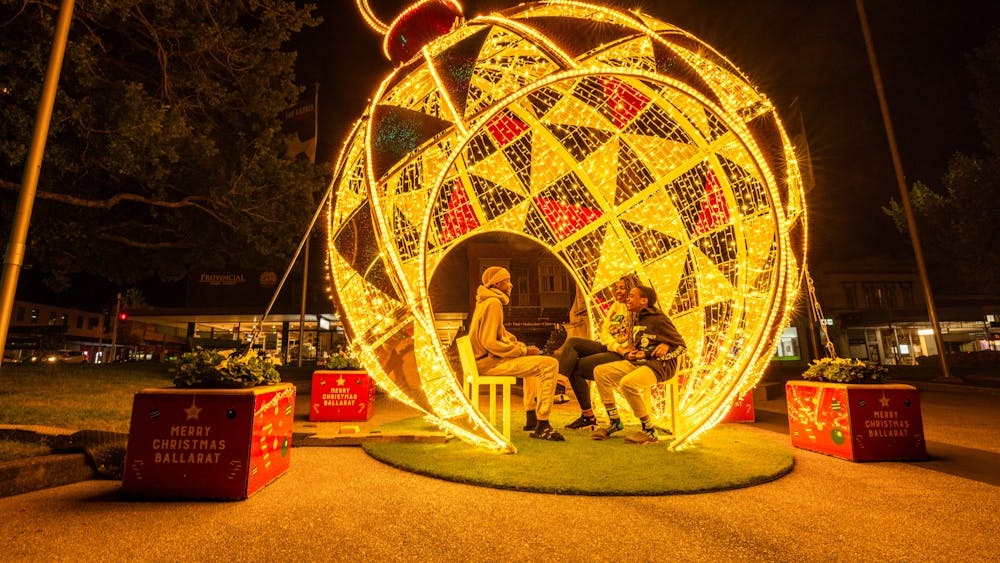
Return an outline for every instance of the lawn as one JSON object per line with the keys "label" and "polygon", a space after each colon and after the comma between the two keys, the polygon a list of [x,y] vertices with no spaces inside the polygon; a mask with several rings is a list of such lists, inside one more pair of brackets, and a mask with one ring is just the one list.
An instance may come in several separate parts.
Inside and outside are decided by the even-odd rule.
{"label": "lawn", "polygon": [[[50,364],[28,365],[4,364],[0,370],[0,425],[34,425],[63,428],[70,430],[95,430],[128,433],[133,400],[135,392],[148,388],[173,387],[172,375],[167,364],[151,363],[126,363],[109,365],[80,365]],[[0,462],[29,456],[49,453],[49,448],[36,444],[26,444],[0,439]],[[313,368],[280,368],[282,381],[307,380]]]}
{"label": "lawn", "polygon": [[128,431],[133,395],[143,388],[171,386],[171,376],[166,365],[149,363],[107,365],[74,365],[56,364],[52,365],[4,366],[0,370],[0,424],[44,425],[72,429],[104,430],[124,433]]}
{"label": "lawn", "polygon": [[[171,386],[171,376],[165,364],[138,364],[88,365],[43,364],[39,365],[4,365],[0,370],[0,424],[35,425],[64,428],[71,430],[100,430],[126,433],[129,427],[133,397],[136,391],[146,388]],[[49,449],[45,446],[0,440],[0,461],[48,453]]]}

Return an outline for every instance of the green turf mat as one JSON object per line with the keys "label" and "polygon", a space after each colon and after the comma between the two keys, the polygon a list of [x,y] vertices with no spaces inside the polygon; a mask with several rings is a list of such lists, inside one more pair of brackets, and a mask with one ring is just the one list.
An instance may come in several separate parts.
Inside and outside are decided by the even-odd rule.
{"label": "green turf mat", "polygon": [[[497,488],[548,493],[590,495],[660,495],[698,493],[752,486],[779,478],[792,470],[794,462],[790,445],[763,436],[751,428],[738,424],[722,424],[705,433],[694,445],[679,452],[670,452],[663,437],[660,443],[641,446],[626,444],[622,437],[635,429],[629,427],[605,441],[592,441],[589,431],[560,430],[566,438],[566,442],[547,442],[530,438],[526,432],[515,429],[513,441],[518,450],[517,454],[499,454],[473,447],[454,438],[445,443],[412,443],[372,442],[363,444],[364,450],[375,459],[407,471],[451,481]],[[436,430],[420,418],[410,418],[379,427],[385,433]],[[569,421],[554,420],[557,429]]]}

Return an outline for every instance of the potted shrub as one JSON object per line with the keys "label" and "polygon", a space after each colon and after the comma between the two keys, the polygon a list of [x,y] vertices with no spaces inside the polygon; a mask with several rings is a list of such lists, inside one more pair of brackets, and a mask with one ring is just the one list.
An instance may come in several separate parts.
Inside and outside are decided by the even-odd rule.
{"label": "potted shrub", "polygon": [[810,381],[819,381],[833,383],[881,383],[887,372],[886,368],[874,362],[850,358],[823,358],[818,360],[814,360],[802,375],[803,379]]}
{"label": "potted shrub", "polygon": [[254,353],[232,353],[198,350],[180,356],[174,367],[174,388],[141,390],[134,398],[122,488],[126,496],[154,498],[244,499],[280,476],[289,467],[296,391],[291,383],[280,383],[280,376],[272,363]]}
{"label": "potted shrub", "polygon": [[280,375],[272,363],[254,353],[235,354],[231,351],[226,352],[199,350],[183,354],[175,362],[175,376],[173,380],[176,386],[182,388],[242,388],[260,385],[273,385],[280,382]]}
{"label": "potted shrub", "polygon": [[362,369],[360,361],[357,357],[346,350],[342,348],[338,348],[334,353],[330,355],[324,363],[323,368],[327,370],[358,370]]}
{"label": "potted shrub", "polygon": [[324,363],[321,369],[314,371],[312,378],[311,396],[309,416],[310,421],[368,421],[373,413],[375,390],[375,385],[368,373],[364,371],[356,354],[350,349],[338,348]]}
{"label": "potted shrub", "polygon": [[849,358],[824,358],[814,361],[802,375],[803,381],[787,381],[786,392],[789,426],[793,446],[855,461],[916,460],[927,459],[917,388],[907,385],[881,383],[887,371],[885,367],[872,362]]}

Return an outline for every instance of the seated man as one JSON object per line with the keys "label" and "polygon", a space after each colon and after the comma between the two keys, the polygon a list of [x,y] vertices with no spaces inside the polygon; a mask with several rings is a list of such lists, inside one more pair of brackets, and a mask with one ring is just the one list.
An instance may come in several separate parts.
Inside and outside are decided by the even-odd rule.
{"label": "seated man", "polygon": [[530,437],[551,441],[563,441],[564,437],[553,429],[548,421],[553,401],[558,362],[555,358],[540,355],[540,350],[534,346],[527,346],[505,329],[503,308],[509,301],[512,285],[509,272],[503,268],[494,266],[486,269],[482,277],[482,285],[477,289],[476,304],[469,326],[470,342],[475,355],[477,367],[481,375],[522,377],[524,382],[523,398],[527,419],[525,430],[531,431]]}
{"label": "seated man", "polygon": [[609,309],[603,323],[597,341],[578,337],[569,337],[563,347],[559,359],[559,373],[568,378],[581,409],[580,417],[566,426],[567,429],[596,429],[597,423],[592,407],[589,381],[594,380],[594,368],[602,364],[622,360],[627,352],[631,350],[631,330],[635,314],[628,310],[625,302],[630,291],[635,284],[635,279],[631,276],[624,276],[616,282],[614,288],[614,302]]}
{"label": "seated man", "polygon": [[594,440],[604,440],[623,428],[614,400],[614,389],[619,389],[642,424],[642,430],[626,436],[626,442],[638,444],[655,443],[657,438],[651,419],[648,397],[649,389],[656,383],[668,380],[676,373],[679,356],[685,352],[684,340],[670,319],[655,307],[657,296],[652,288],[640,285],[631,290],[626,303],[629,311],[638,313],[633,328],[635,349],[628,352],[623,360],[597,366],[594,372],[600,398],[606,409],[610,420],[609,427],[599,429],[591,435]]}

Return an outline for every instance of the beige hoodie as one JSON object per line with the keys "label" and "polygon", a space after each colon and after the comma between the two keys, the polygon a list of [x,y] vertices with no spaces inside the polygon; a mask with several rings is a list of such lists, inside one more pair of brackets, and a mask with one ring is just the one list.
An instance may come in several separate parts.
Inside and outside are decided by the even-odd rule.
{"label": "beige hoodie", "polygon": [[506,330],[503,324],[504,317],[503,308],[509,301],[509,297],[498,289],[479,286],[476,295],[476,305],[469,327],[470,342],[477,361],[477,368],[482,372],[496,365],[501,358],[510,358],[522,356],[527,353],[527,346]]}

